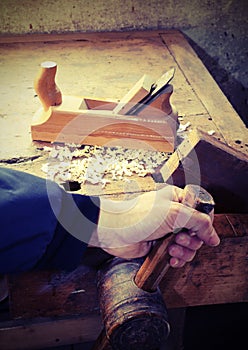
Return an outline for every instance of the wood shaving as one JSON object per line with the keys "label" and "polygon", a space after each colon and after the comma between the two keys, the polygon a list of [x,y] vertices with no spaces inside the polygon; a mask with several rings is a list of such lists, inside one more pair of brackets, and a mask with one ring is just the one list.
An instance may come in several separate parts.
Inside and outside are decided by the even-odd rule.
{"label": "wood shaving", "polygon": [[128,149],[121,147],[110,147],[88,146],[66,145],[62,146],[54,144],[51,148],[47,147],[44,149],[49,152],[49,156],[48,163],[42,166],[42,171],[46,173],[48,178],[59,183],[69,181],[76,181],[81,184],[87,182],[93,184],[101,184],[103,188],[112,181],[125,180],[129,177],[134,175],[142,177],[152,173],[169,158],[170,153],[145,150],[141,150]]}
{"label": "wood shaving", "polygon": [[179,127],[177,131],[179,133],[186,131],[187,129],[191,124],[192,123],[188,122],[185,124],[180,123]]}

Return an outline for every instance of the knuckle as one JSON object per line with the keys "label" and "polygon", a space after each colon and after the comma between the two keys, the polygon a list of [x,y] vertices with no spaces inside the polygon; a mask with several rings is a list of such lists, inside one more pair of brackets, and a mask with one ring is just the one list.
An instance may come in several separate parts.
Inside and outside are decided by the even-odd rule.
{"label": "knuckle", "polygon": [[203,221],[202,219],[203,225],[203,229],[204,229],[208,231],[212,228],[212,222],[210,216],[205,214],[203,217]]}

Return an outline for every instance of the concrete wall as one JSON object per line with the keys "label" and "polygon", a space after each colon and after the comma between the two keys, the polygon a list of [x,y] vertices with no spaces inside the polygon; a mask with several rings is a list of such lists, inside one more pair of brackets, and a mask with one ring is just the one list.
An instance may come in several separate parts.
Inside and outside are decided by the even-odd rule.
{"label": "concrete wall", "polygon": [[248,124],[248,67],[247,63],[248,55],[248,0],[242,0],[125,0],[45,0],[40,2],[32,0],[1,0],[0,7],[0,34],[52,33],[70,32],[79,31],[115,31],[175,28],[180,29],[187,36],[194,48],[240,115],[243,120]]}

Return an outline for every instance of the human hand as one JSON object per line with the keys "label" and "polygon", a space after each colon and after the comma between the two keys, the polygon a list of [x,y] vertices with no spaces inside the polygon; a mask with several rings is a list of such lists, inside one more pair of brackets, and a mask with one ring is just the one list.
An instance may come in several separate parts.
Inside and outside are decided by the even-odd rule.
{"label": "human hand", "polygon": [[144,256],[149,252],[154,240],[162,237],[169,233],[186,227],[188,231],[183,231],[175,235],[175,242],[169,248],[169,254],[171,255],[170,264],[174,267],[181,267],[188,261],[193,259],[197,251],[204,243],[211,246],[219,245],[219,238],[212,225],[213,213],[209,215],[201,213],[194,209],[182,204],[184,194],[183,190],[175,186],[167,186],[157,191],[148,192],[139,196],[132,200],[116,201],[101,199],[101,207],[98,228],[90,243],[99,246],[110,254],[125,258],[132,258]]}

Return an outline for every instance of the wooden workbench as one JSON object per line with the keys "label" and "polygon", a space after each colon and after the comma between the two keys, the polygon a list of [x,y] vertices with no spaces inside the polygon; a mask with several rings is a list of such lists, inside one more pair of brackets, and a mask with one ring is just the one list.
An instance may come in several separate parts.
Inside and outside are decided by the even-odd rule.
{"label": "wooden workbench", "polygon": [[[207,131],[215,130],[212,137],[230,146],[241,155],[241,159],[246,159],[248,150],[247,130],[239,117],[182,34],[177,31],[144,32],[50,35],[0,38],[1,64],[0,68],[2,96],[1,105],[1,139],[0,158],[1,165],[28,172],[45,177],[41,169],[47,157],[42,144],[32,143],[29,129],[33,114],[41,105],[33,90],[33,81],[40,63],[47,60],[52,60],[58,63],[57,82],[64,95],[96,97],[111,99],[120,99],[145,72],[156,79],[164,72],[173,67],[177,68],[173,81],[174,91],[171,102],[176,106],[183,123],[191,122],[189,129],[195,127]],[[51,272],[29,273],[22,276],[10,277],[10,304],[11,318],[0,325],[0,341],[4,349],[25,348],[35,348],[95,340],[101,328],[95,283],[95,270],[82,266],[69,277],[62,272]],[[179,271],[170,271],[161,286],[168,308],[221,303],[248,301],[247,266],[248,221],[245,213],[239,214],[238,207],[235,215],[222,213],[215,216],[215,226],[222,239],[221,246],[214,248],[203,247],[193,262]],[[98,186],[86,184],[80,189],[79,193],[93,195],[110,195],[121,196],[124,191],[122,182],[114,181],[103,188]],[[133,186],[133,192],[154,190],[157,186],[150,175],[144,178],[132,178],[139,186]],[[72,293],[76,290],[85,291],[80,293]],[[43,293],[39,292],[42,287]]]}

